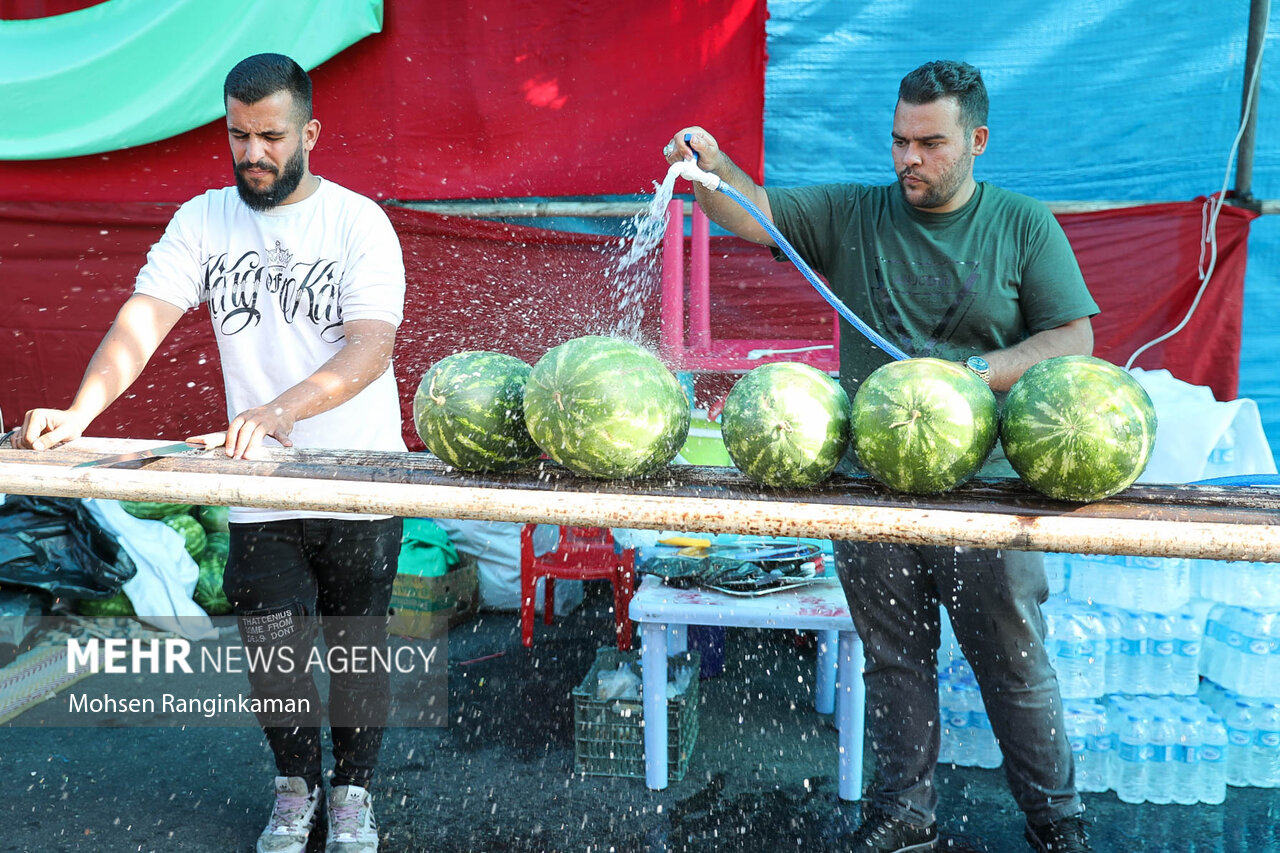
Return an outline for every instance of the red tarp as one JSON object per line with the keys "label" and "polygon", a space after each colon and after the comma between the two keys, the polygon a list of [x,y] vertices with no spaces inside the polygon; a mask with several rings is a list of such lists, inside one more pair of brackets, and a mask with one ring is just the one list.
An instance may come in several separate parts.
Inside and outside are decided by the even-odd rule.
{"label": "red tarp", "polygon": [[[698,122],[728,142],[739,165],[757,180],[762,179],[766,0],[720,0],[619,4],[614,0],[468,0],[464,2],[387,1],[383,32],[363,40],[314,70],[315,114],[322,124],[321,139],[311,158],[314,171],[375,199],[439,199],[648,193],[663,171],[662,144],[681,127]],[[184,201],[212,186],[229,184],[231,170],[224,122],[218,121],[171,139],[119,152],[53,161],[0,162],[0,200]]]}
{"label": "red tarp", "polygon": [[[658,341],[657,265],[638,291],[616,274],[618,240],[446,217],[392,207],[389,212],[402,241],[411,286],[396,352],[408,443],[421,449],[408,414],[417,379],[437,358],[466,348],[497,349],[533,361],[552,346],[577,335],[615,332],[621,319],[642,316],[639,326],[648,342]],[[0,261],[4,271],[6,311],[0,321],[0,361],[6,377],[0,388],[0,411],[7,426],[34,405],[67,405],[96,346],[132,286],[133,277],[173,211],[169,205],[44,204],[0,203]],[[1103,314],[1094,319],[1097,355],[1122,364],[1137,346],[1176,325],[1196,294],[1202,204],[1190,202],[1060,217]],[[93,435],[172,439],[223,427],[225,418],[219,366],[206,314],[189,312],[133,388],[92,426]],[[712,331],[731,330],[732,336],[830,338],[830,311],[791,265],[770,262],[761,249],[731,238],[716,238],[712,251]],[[1186,330],[1138,359],[1137,367],[1165,367],[1182,380],[1212,387],[1219,400],[1235,398],[1248,226],[1254,215],[1228,206],[1218,222],[1218,270]]]}

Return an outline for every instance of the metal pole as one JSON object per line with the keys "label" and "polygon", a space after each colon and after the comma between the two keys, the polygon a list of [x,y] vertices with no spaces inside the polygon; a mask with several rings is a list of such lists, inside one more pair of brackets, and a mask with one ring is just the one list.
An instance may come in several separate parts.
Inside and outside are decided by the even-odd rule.
{"label": "metal pole", "polygon": [[1260,87],[1260,74],[1255,75],[1267,27],[1271,0],[1251,0],[1247,42],[1241,117],[1244,124],[1238,155],[1233,203],[1251,208],[1257,204],[1251,191],[1258,105],[1257,93]]}

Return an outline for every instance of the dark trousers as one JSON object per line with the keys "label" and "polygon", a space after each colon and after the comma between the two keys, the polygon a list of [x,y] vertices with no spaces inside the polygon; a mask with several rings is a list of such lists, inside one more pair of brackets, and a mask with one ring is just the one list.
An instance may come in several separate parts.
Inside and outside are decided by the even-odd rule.
{"label": "dark trousers", "polygon": [[[391,587],[396,574],[403,526],[402,519],[356,520],[307,518],[230,525],[230,549],[223,589],[235,609],[247,655],[269,665],[247,666],[253,698],[264,706],[256,713],[274,755],[279,775],[304,777],[311,787],[322,783],[321,704],[314,674],[321,668],[313,664],[337,650],[385,649]],[[329,677],[328,707],[335,765],[331,784],[368,786],[377,764],[390,698],[390,675],[383,667],[328,667]],[[327,653],[314,649],[317,632],[323,632]]]}
{"label": "dark trousers", "polygon": [[976,676],[995,736],[1000,744],[1011,793],[1032,824],[1041,825],[1084,809],[1074,787],[1074,762],[1066,735],[1058,681],[1045,648],[1045,624],[1039,606],[1049,596],[1042,555],[1023,552],[839,541],[835,543],[836,563],[866,655],[867,728],[877,764],[877,778],[869,798],[874,806],[914,825],[933,824],[938,800],[933,778],[940,742],[937,654],[940,642],[940,603],[946,606],[959,643]]}

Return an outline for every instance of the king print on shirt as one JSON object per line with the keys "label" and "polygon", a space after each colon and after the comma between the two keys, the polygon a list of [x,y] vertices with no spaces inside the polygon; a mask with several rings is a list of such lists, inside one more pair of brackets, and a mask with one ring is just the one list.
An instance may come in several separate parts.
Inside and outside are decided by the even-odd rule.
{"label": "king print on shirt", "polygon": [[264,311],[277,311],[287,323],[310,322],[324,341],[335,342],[342,339],[342,320],[338,297],[339,272],[335,261],[325,259],[311,260],[295,260],[292,252],[276,240],[274,247],[261,252],[247,251],[233,259],[230,253],[212,254],[203,264],[204,276],[201,298],[207,305],[214,325],[222,335],[234,335],[260,323]]}

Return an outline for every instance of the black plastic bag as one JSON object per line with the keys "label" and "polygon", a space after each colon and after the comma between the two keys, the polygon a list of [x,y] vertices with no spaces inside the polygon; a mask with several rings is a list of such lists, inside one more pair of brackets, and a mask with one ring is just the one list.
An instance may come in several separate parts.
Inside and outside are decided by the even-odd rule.
{"label": "black plastic bag", "polygon": [[55,597],[100,599],[115,595],[137,571],[136,565],[115,536],[95,521],[80,499],[8,495],[0,509],[0,587],[6,588],[14,586],[41,589]]}

